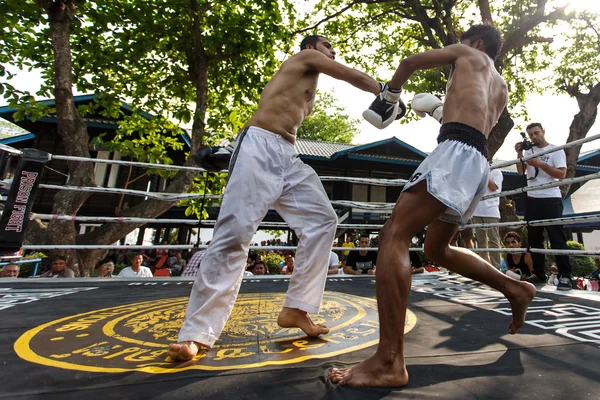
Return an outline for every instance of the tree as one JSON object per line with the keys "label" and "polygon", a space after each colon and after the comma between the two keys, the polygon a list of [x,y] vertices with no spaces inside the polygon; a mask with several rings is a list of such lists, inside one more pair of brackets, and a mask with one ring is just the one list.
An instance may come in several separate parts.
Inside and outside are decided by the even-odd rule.
{"label": "tree", "polygon": [[[275,50],[287,39],[285,26],[293,26],[293,8],[287,0],[276,2],[258,2],[243,0],[234,2],[184,1],[101,0],[93,2],[76,2],[72,0],[39,0],[32,2],[4,0],[0,20],[3,31],[0,55],[0,75],[7,78],[0,91],[10,105],[18,107],[17,116],[35,118],[55,111],[59,130],[67,155],[89,158],[88,144],[90,140],[82,115],[90,110],[77,110],[73,101],[73,89],[103,93],[97,104],[107,115],[118,116],[119,99],[124,97],[134,108],[134,114],[119,130],[126,137],[139,131],[172,132],[178,124],[192,122],[192,151],[206,141],[210,142],[220,137],[233,135],[252,111],[265,82],[273,74],[277,64]],[[90,233],[78,236],[71,221],[51,221],[48,225],[38,222],[29,226],[28,239],[39,244],[111,244],[139,226],[133,223],[106,224]],[[35,107],[34,96],[10,85],[8,66],[42,69],[45,83],[36,95],[56,98],[55,108]],[[55,197],[53,213],[75,215],[90,193],[61,191]],[[176,203],[149,199],[137,206],[121,211],[122,216],[154,218]],[[93,163],[68,162],[70,185],[94,186]],[[193,172],[181,172],[171,175],[166,192],[183,193],[193,186],[204,188]],[[87,274],[101,256],[102,250],[69,253],[71,266],[78,257],[81,273]],[[132,155],[158,160],[164,152],[153,153],[151,144],[139,154],[134,149],[144,146],[131,140],[123,146],[130,146]],[[139,117],[142,109],[158,116],[151,121]],[[193,161],[189,158],[184,165],[192,165]]]}
{"label": "tree", "polygon": [[[598,29],[600,25],[600,16],[584,12],[579,18],[570,22],[570,32],[565,43],[559,51],[561,62],[556,69],[558,74],[556,79],[553,83],[557,91],[565,92],[576,99],[580,111],[574,117],[569,129],[568,142],[585,138],[597,118],[600,101],[600,77],[598,73],[600,69],[600,33]],[[575,146],[565,150],[567,161],[567,178],[574,177],[581,146]],[[573,189],[569,185],[560,187],[564,197],[581,185],[577,184]]]}
{"label": "tree", "polygon": [[319,92],[312,113],[306,118],[298,129],[297,134],[297,138],[327,142],[342,143],[351,143],[354,137],[359,131],[358,127],[359,121],[357,118],[352,118],[345,113],[345,109],[337,104],[332,94],[327,92],[323,93]]}
{"label": "tree", "polygon": [[[566,6],[554,7],[545,0],[491,0],[484,0],[459,2],[452,0],[323,0],[318,3],[297,33],[311,32],[317,29],[335,42],[350,63],[358,65],[362,69],[375,74],[382,65],[395,66],[403,58],[413,53],[457,43],[462,29],[474,23],[483,21],[496,26],[504,35],[504,45],[496,64],[508,82],[510,95],[508,108],[504,110],[488,141],[488,152],[492,157],[502,145],[506,136],[514,125],[511,115],[527,115],[522,105],[528,94],[542,91],[540,80],[534,74],[551,66],[550,48],[553,38],[542,35],[545,29],[554,27],[558,21],[574,19],[574,14],[565,12]],[[443,96],[449,73],[449,67],[417,72],[405,86],[405,90],[416,93],[427,92]]]}

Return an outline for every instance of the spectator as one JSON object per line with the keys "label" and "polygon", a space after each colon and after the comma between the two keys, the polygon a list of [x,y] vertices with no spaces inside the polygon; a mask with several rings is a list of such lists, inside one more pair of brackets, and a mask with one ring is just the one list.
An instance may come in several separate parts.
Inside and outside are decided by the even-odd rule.
{"label": "spectator", "polygon": [[153,275],[149,267],[142,266],[143,258],[141,254],[137,253],[131,257],[131,266],[124,268],[118,275],[118,277],[127,278],[152,278]]}
{"label": "spectator", "polygon": [[[472,222],[476,224],[486,223],[487,224],[496,223],[500,220],[499,201],[500,197],[496,197],[480,201],[473,213]],[[475,233],[479,248],[490,248],[499,249],[501,246],[498,226],[486,228],[476,228]],[[503,177],[502,172],[498,169],[494,169],[490,171],[488,186],[485,195],[501,192],[502,188]],[[501,269],[501,257],[500,252],[480,252],[479,255],[491,264],[497,269]]]}
{"label": "spectator", "polygon": [[172,257],[171,256],[167,262],[167,265],[171,272],[171,275],[175,276],[179,276],[182,272],[186,266],[186,262],[182,257],[180,252],[176,252]]}
{"label": "spectator", "polygon": [[590,278],[600,280],[600,259],[595,259],[595,264],[597,269],[594,271],[592,273]]}
{"label": "spectator", "polygon": [[411,266],[411,273],[413,274],[417,274],[424,273],[425,270],[423,266],[419,256],[416,251],[409,251],[409,254]]}
{"label": "spectator", "polygon": [[20,272],[20,268],[18,264],[10,263],[12,264],[8,264],[3,267],[0,273],[0,278],[17,278]]}
{"label": "spectator", "polygon": [[[474,241],[473,243],[474,236],[472,228],[466,227],[461,230],[457,231],[450,243],[451,246],[458,247],[459,245],[459,238],[462,238],[463,244],[464,242],[464,247],[470,249],[474,248]],[[473,223],[470,218],[467,224]]]}
{"label": "spectator", "polygon": [[[267,270],[264,261],[256,261],[252,269],[252,274],[255,275],[266,275]],[[293,266],[292,269],[293,271]]]}
{"label": "spectator", "polygon": [[[520,276],[520,280],[527,280],[533,273],[533,262],[531,254],[527,252],[523,253],[507,253],[506,256],[507,271],[509,271]],[[521,239],[519,234],[515,232],[509,232],[502,238],[506,248],[521,248],[522,244]]]}
{"label": "spectator", "polygon": [[98,270],[98,277],[103,278],[111,278],[115,267],[113,262],[111,261],[106,261],[99,265]]}
{"label": "spectator", "polygon": [[53,257],[51,266],[49,270],[40,276],[40,278],[74,278],[74,271],[68,268],[67,269],[66,258],[62,256],[58,256],[54,258]]}
{"label": "spectator", "polygon": [[288,255],[285,259],[285,266],[282,268],[281,273],[285,275],[291,275],[293,272],[295,264],[295,259],[292,255]]}
{"label": "spectator", "polygon": [[[346,260],[346,265],[344,268],[344,273],[353,275],[366,274],[375,275],[376,269],[377,251],[359,250],[361,251],[351,251]],[[359,239],[359,248],[368,248],[370,245],[369,235],[361,235]]]}
{"label": "spectator", "polygon": [[[567,170],[565,151],[559,150],[527,161],[526,170],[521,164],[517,164],[517,169],[520,174],[527,174],[527,186],[531,187],[553,182],[565,178]],[[529,222],[542,219],[562,218],[563,207],[560,187],[553,187],[544,189],[527,192],[525,219]],[[552,249],[557,250],[563,250],[568,249],[566,242],[566,236],[561,225],[542,226],[528,226],[528,243],[530,248],[545,248],[543,230],[546,230]],[[523,141],[516,144],[515,149],[519,158],[557,147],[545,140],[545,131],[540,123],[535,122],[526,126],[526,131],[533,145],[532,149],[523,151]],[[572,271],[569,255],[555,255],[556,262],[559,273],[559,282],[557,290],[568,290],[572,289],[571,277]],[[545,282],[545,254],[532,253],[534,275],[530,281],[541,283]]]}
{"label": "spectator", "polygon": [[205,250],[201,250],[196,252],[190,259],[181,276],[184,277],[194,277],[197,275],[201,262],[201,261],[205,254]]}
{"label": "spectator", "polygon": [[331,250],[328,266],[328,274],[338,274],[339,272],[339,258],[337,254],[332,251]]}
{"label": "spectator", "polygon": [[[349,248],[355,248],[355,244],[353,240],[351,238],[349,234],[347,237],[346,235],[345,241],[342,245],[342,247]],[[343,258],[347,258],[350,252],[349,250],[344,250],[343,253]]]}

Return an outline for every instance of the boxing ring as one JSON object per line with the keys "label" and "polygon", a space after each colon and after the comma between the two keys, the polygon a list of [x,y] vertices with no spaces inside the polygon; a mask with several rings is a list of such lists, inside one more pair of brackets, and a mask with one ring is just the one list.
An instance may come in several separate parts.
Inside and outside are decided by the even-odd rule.
{"label": "boxing ring", "polygon": [[[600,294],[580,291],[558,293],[553,286],[537,285],[538,293],[529,307],[526,324],[515,336],[507,334],[511,315],[509,304],[500,293],[464,277],[442,273],[414,275],[405,325],[405,354],[410,379],[407,386],[397,389],[353,389],[332,384],[325,378],[331,368],[352,365],[372,355],[380,335],[373,276],[328,275],[321,313],[312,318],[331,327],[330,335],[310,339],[297,329],[277,327],[276,321],[289,281],[285,276],[246,277],[243,282],[233,313],[215,347],[186,362],[174,362],[165,355],[168,344],[177,340],[192,282],[192,278],[114,279],[0,279],[0,350],[5,378],[0,398],[98,398],[209,399],[330,398],[334,399],[429,398],[463,399],[600,398]],[[24,212],[29,203],[21,203],[16,196],[13,210],[22,210],[28,218],[71,220],[75,221],[151,223],[156,219],[45,215]],[[142,249],[151,248],[190,249],[191,245],[171,246],[89,246],[25,245],[12,237],[6,243],[28,249]],[[580,223],[584,218],[563,218],[543,221],[502,223],[498,226],[511,226]],[[321,178],[384,185],[403,185],[403,180],[375,180],[363,178],[325,177]],[[528,249],[549,254],[598,255],[599,251]],[[332,201],[358,208],[391,210],[392,204],[375,205],[367,203]],[[597,173],[541,186],[546,187],[598,178]],[[19,218],[8,219],[10,200],[0,222],[0,227],[15,226]],[[60,187],[69,190],[95,190],[123,194],[123,189]],[[172,200],[204,195],[154,194],[158,198]],[[380,229],[381,225],[343,224],[339,227]],[[250,249],[288,250],[295,246],[254,247]],[[163,223],[199,223],[191,220],[159,220]],[[585,221],[600,221],[600,214],[585,217]],[[129,194],[148,196],[148,192],[125,191]],[[263,227],[285,226],[277,223],[262,223]],[[40,182],[31,182],[31,194]],[[201,221],[202,225],[211,226],[215,221]],[[500,249],[472,249],[490,252]],[[509,252],[522,252],[527,249],[513,249]],[[170,169],[191,167],[163,166]],[[582,140],[595,140],[599,135]]]}

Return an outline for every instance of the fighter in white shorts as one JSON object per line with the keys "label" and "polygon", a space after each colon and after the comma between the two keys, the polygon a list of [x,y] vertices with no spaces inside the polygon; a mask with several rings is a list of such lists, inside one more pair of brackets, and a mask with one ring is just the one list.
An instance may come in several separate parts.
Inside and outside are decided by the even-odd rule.
{"label": "fighter in white shorts", "polygon": [[368,75],[335,62],[335,52],[326,38],[314,35],[303,39],[300,51],[285,62],[263,90],[258,108],[238,137],[229,167],[229,177],[211,243],[204,256],[191,292],[184,322],[179,334],[179,341],[169,346],[168,355],[175,360],[189,360],[196,356],[201,345],[212,347],[222,331],[234,305],[241,283],[250,242],[260,223],[270,208],[274,208],[295,232],[299,239],[294,270],[290,280],[286,301],[277,321],[281,327],[298,327],[311,337],[328,333],[329,329],[322,325],[314,324],[309,315],[319,311],[328,269],[327,264],[337,225],[337,216],[315,171],[300,160],[294,149],[296,131],[306,116],[312,111],[319,75],[323,73],[337,79],[343,80],[362,90],[375,94],[380,93],[381,85]]}
{"label": "fighter in white shorts", "polygon": [[400,89],[415,71],[451,65],[453,69],[443,109],[440,101],[431,101],[418,110],[443,119],[436,149],[423,161],[401,194],[390,218],[380,232],[376,282],[380,327],[380,340],[375,355],[356,366],[344,369],[334,369],[328,374],[332,382],[350,386],[373,386],[396,387],[405,385],[409,380],[404,357],[404,324],[411,283],[411,272],[409,249],[412,238],[427,225],[427,232],[424,248],[427,258],[462,275],[486,284],[502,292],[511,304],[513,316],[508,331],[514,334],[524,323],[527,308],[536,293],[532,284],[512,280],[471,251],[449,245],[459,226],[465,223],[485,190],[488,172],[487,153],[487,138],[507,103],[508,92],[506,84],[495,68],[494,61],[501,47],[500,35],[492,26],[476,24],[463,34],[461,43],[411,56],[401,62],[393,77],[363,116],[377,127],[384,128],[394,120],[393,106],[400,102]]}

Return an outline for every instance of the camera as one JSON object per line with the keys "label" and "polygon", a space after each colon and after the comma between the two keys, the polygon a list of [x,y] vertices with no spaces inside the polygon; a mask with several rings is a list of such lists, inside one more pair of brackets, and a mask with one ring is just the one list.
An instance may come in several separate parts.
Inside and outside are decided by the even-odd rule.
{"label": "camera", "polygon": [[528,150],[532,149],[535,145],[527,136],[525,132],[520,132],[521,137],[522,135],[523,140],[521,143],[522,150]]}

